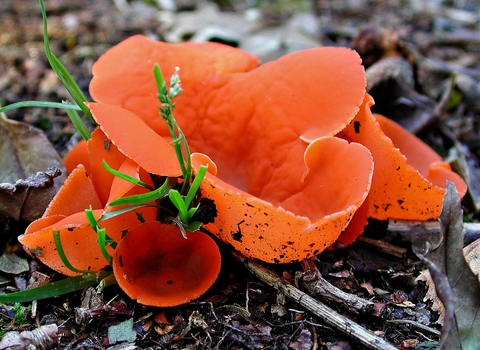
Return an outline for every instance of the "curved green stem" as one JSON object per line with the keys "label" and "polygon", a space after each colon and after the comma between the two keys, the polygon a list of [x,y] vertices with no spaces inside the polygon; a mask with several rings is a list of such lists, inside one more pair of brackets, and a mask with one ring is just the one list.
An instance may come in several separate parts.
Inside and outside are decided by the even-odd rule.
{"label": "curved green stem", "polygon": [[60,232],[57,230],[53,230],[52,233],[54,238],[54,242],[58,253],[63,263],[67,268],[73,272],[82,274],[85,273],[89,273],[89,271],[81,270],[78,269],[73,266],[69,261],[66,255],[61,242]]}
{"label": "curved green stem", "polygon": [[82,109],[77,105],[72,104],[68,103],[50,102],[42,101],[22,101],[20,102],[16,102],[0,108],[0,113],[7,112],[14,109],[32,107],[53,108],[69,110],[76,110],[78,111]]}

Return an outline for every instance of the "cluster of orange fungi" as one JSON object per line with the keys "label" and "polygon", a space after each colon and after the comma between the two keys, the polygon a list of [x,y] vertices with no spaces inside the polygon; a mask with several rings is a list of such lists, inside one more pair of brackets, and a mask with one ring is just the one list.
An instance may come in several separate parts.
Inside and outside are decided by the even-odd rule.
{"label": "cluster of orange fungi", "polygon": [[[158,63],[167,78],[179,67],[183,92],[176,100],[175,116],[193,151],[191,158],[194,170],[203,164],[208,164],[208,172],[200,187],[201,197],[213,199],[219,214],[214,222],[204,226],[208,231],[246,256],[270,263],[286,263],[301,260],[317,254],[336,242],[340,245],[350,244],[361,234],[368,218],[385,219],[429,220],[438,218],[447,181],[453,181],[462,197],[466,191],[466,185],[437,154],[421,141],[388,119],[371,113],[372,98],[366,93],[364,71],[358,54],[350,49],[325,47],[296,52],[260,66],[257,58],[241,50],[215,43],[184,43],[176,45],[152,41],[142,36],[134,36],[112,48],[94,64],[90,92],[96,102],[87,104],[99,125],[88,142],[80,142],[65,159],[70,175],[42,218],[32,223],[19,239],[28,251],[53,269],[67,275],[77,275],[66,267],[56,252],[52,231],[58,229],[66,256],[75,268],[96,272],[109,264],[98,247],[96,234],[87,221],[84,211],[90,205],[96,218],[113,209],[106,204],[115,198],[147,191],[112,175],[101,166],[104,159],[113,168],[151,184],[150,174],[162,176],[182,176],[170,141],[168,128],[159,113],[153,66]],[[210,236],[199,231],[187,233],[187,239],[183,238],[178,227],[156,221],[157,209],[151,206],[136,210],[144,217],[143,223],[133,211],[99,222],[118,245],[111,250],[113,271],[120,286],[129,296],[146,305],[167,306],[182,304],[198,297],[212,285],[219,273],[221,260],[217,245]]]}

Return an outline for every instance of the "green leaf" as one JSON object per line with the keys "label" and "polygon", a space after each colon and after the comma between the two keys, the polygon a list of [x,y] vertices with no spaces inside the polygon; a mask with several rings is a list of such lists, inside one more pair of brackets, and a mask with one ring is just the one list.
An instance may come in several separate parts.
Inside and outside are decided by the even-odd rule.
{"label": "green leaf", "polygon": [[[158,92],[157,96],[161,103],[159,107],[161,116],[166,122],[173,141],[171,142],[175,151],[182,173],[184,180],[181,193],[186,194],[190,185],[190,179],[192,174],[191,167],[191,160],[190,153],[187,141],[180,127],[174,118],[173,111],[175,104],[172,100],[174,96],[170,94],[166,87],[166,84],[160,69],[156,63],[154,69],[154,74]],[[181,87],[177,71],[172,78],[175,85],[175,93],[180,94],[181,92]],[[182,146],[183,144],[184,154],[182,151]]]}
{"label": "green leaf", "polygon": [[85,213],[88,221],[91,227],[95,229],[98,225],[98,223],[93,214],[93,211],[91,205],[89,209],[85,209]]}
{"label": "green leaf", "polygon": [[162,90],[165,83],[160,67],[159,68],[158,64],[155,64],[154,69],[154,75],[157,87],[157,89],[159,92],[159,94]]}
{"label": "green leaf", "polygon": [[0,303],[5,303],[28,302],[35,300],[39,300],[47,298],[54,297],[79,290],[81,290],[97,284],[103,279],[113,274],[109,271],[101,271],[97,273],[88,273],[84,275],[68,278],[35,288],[13,293],[5,294],[0,294]]}

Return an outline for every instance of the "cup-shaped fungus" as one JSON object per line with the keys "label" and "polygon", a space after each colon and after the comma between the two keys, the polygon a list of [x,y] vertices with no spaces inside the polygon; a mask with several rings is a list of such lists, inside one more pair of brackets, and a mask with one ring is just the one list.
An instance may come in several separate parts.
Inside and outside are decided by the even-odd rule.
{"label": "cup-shaped fungus", "polygon": [[[246,256],[272,263],[283,263],[302,260],[319,253],[332,244],[346,227],[355,212],[365,199],[369,189],[373,170],[372,158],[369,150],[357,143],[349,143],[336,137],[325,137],[314,140],[306,149],[303,163],[291,164],[292,168],[284,170],[284,185],[290,186],[292,190],[289,196],[278,204],[274,204],[233,187],[215,176],[216,169],[204,155],[194,153],[193,158],[195,166],[209,164],[210,173],[206,177],[202,186],[202,196],[215,200],[218,216],[214,223],[204,226],[211,232]],[[305,170],[303,178],[298,177],[298,168]],[[265,177],[265,187],[270,179]]]}
{"label": "cup-shaped fungus", "polygon": [[352,122],[341,132],[336,136],[345,138],[350,141],[359,142],[371,150],[376,165],[370,192],[362,207],[355,215],[348,229],[343,233],[338,242],[344,245],[352,243],[362,232],[368,217],[380,220],[392,219],[411,220],[433,220],[439,217],[446,188],[447,181],[454,182],[461,198],[466,194],[466,184],[435,151],[415,136],[394,122],[380,115],[373,115],[370,109],[374,102],[371,96],[367,94],[364,102],[359,112]]}
{"label": "cup-shaped fungus", "polygon": [[[375,219],[384,220],[388,218],[410,220],[429,220],[438,218],[441,208],[447,180],[454,182],[461,196],[465,195],[466,189],[465,183],[459,176],[450,170],[449,165],[442,161],[441,157],[419,139],[401,128],[393,122],[378,116],[378,121],[371,112],[370,108],[373,103],[371,96],[366,95],[365,101],[355,119],[340,133],[349,140],[361,143],[371,151],[374,158],[375,168],[371,190],[368,197],[369,215]],[[446,171],[438,171],[439,167]]]}
{"label": "cup-shaped fungus", "polygon": [[[111,145],[101,130],[97,129],[92,134],[92,138],[86,143],[87,147],[81,146],[82,152],[78,151],[75,157],[71,157],[71,167],[75,163],[89,159],[87,172],[83,164],[78,164],[69,175],[66,181],[52,201],[43,216],[29,225],[24,234],[19,236],[19,240],[27,251],[51,268],[66,275],[79,275],[64,264],[58,253],[54,239],[53,232],[58,231],[61,244],[69,261],[76,269],[84,271],[97,271],[108,265],[108,261],[104,258],[97,242],[97,234],[88,221],[85,213],[86,209],[92,208],[95,219],[99,220],[103,214],[114,209],[106,206],[108,202],[126,195],[145,193],[145,189],[119,178],[115,178],[102,167],[102,160],[106,161],[109,165],[133,177],[153,185],[147,173],[135,163],[116,150],[115,146]],[[117,216],[100,222],[101,227],[106,229],[109,237],[118,243],[125,232],[141,223],[137,213],[143,216],[143,220],[153,220],[156,215],[156,208],[146,207]],[[85,155],[84,151],[88,151],[89,157]]]}
{"label": "cup-shaped fungus", "polygon": [[187,237],[183,237],[178,227],[156,221],[149,221],[138,226],[129,232],[120,242],[113,258],[113,268],[116,279],[119,285],[126,293],[130,297],[145,305],[162,307],[179,305],[197,298],[206,292],[215,281],[220,271],[221,259],[218,247],[211,237],[199,231],[186,233]]}
{"label": "cup-shaped fungus", "polygon": [[[365,77],[359,56],[353,50],[338,48],[320,48],[294,53],[256,68],[258,60],[243,51],[211,43],[174,45],[153,41],[141,36],[135,36],[112,48],[96,62],[93,68],[94,77],[90,86],[91,95],[100,103],[89,105],[96,120],[120,150],[133,159],[136,148],[129,146],[128,135],[114,132],[114,128],[122,123],[121,117],[128,114],[130,131],[135,129],[133,114],[137,115],[138,131],[145,128],[140,118],[162,137],[169,138],[166,127],[159,122],[155,82],[152,75],[153,65],[158,64],[166,76],[179,66],[183,93],[176,98],[175,115],[193,151],[208,155],[218,166],[218,174],[205,155],[200,162],[210,163],[210,173],[201,185],[202,196],[212,198],[220,209],[216,222],[207,226],[213,233],[248,256],[271,262],[287,262],[304,259],[323,250],[337,238],[368,193],[373,167],[370,152],[362,146],[330,137],[344,128],[356,116],[365,94]],[[163,175],[152,169],[155,165],[151,159],[137,159],[137,163],[149,172]],[[148,141],[138,132],[147,147]],[[132,112],[121,112],[122,107]],[[219,49],[224,55],[217,55]]]}

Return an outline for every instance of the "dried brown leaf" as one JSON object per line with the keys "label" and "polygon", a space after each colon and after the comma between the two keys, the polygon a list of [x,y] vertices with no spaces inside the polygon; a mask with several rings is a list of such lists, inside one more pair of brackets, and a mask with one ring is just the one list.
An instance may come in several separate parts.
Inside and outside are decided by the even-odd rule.
{"label": "dried brown leaf", "polygon": [[25,272],[29,270],[28,260],[21,258],[17,255],[13,253],[4,252],[0,257],[0,271],[7,273],[16,275]]}
{"label": "dried brown leaf", "polygon": [[289,348],[296,350],[309,350],[313,348],[313,345],[312,336],[311,332],[305,329],[303,329],[300,333],[294,340],[292,343],[288,344]]}
{"label": "dried brown leaf", "polygon": [[473,273],[463,255],[463,220],[462,211],[458,194],[453,184],[448,183],[440,219],[442,229],[440,234],[431,233],[421,228],[417,228],[412,234],[412,247],[415,253],[426,263],[435,284],[437,295],[445,307],[445,315],[441,345],[446,349],[476,349],[480,341],[480,285],[477,276]]}
{"label": "dried brown leaf", "polygon": [[9,217],[18,220],[32,221],[40,217],[63,182],[66,176],[66,172],[63,162],[42,131],[24,123],[10,120],[0,115],[0,218]]}
{"label": "dried brown leaf", "polygon": [[12,331],[5,334],[0,342],[0,350],[8,349],[13,350],[30,349],[48,349],[52,348],[56,345],[58,337],[58,327],[54,324],[48,324],[40,327],[32,331],[26,331],[20,332]]}

